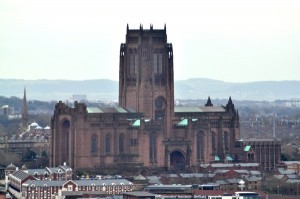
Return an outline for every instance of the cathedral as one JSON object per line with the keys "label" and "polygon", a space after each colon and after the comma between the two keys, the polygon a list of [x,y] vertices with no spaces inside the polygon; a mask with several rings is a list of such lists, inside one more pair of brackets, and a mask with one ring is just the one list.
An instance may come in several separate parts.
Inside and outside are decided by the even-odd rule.
{"label": "cathedral", "polygon": [[112,165],[120,165],[125,164],[153,168],[174,169],[195,168],[204,163],[239,161],[239,151],[236,147],[236,143],[240,139],[239,116],[230,97],[226,106],[214,106],[209,96],[206,104],[193,107],[174,106],[174,92],[173,49],[172,44],[167,42],[166,26],[162,29],[153,29],[152,24],[149,29],[144,29],[141,24],[140,29],[130,29],[127,24],[126,41],[120,45],[119,62],[119,105],[115,107],[89,107],[85,104],[76,102],[71,107],[60,101],[56,104],[51,123],[52,134],[50,158],[50,166],[56,166],[65,163],[75,169],[104,167]]}

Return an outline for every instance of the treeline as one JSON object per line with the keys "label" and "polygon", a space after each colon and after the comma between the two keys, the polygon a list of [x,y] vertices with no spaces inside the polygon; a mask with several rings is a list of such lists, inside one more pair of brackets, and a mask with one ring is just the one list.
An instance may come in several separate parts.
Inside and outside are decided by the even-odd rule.
{"label": "treeline", "polygon": [[[56,103],[58,102],[54,101],[46,101],[32,100],[28,100],[27,103],[29,113],[33,113],[33,114],[37,113],[46,112],[48,113],[53,111]],[[9,107],[13,107],[14,109],[15,114],[21,114],[23,103],[23,99],[16,97],[9,97],[0,96],[0,107],[5,106],[3,105],[8,105]]]}

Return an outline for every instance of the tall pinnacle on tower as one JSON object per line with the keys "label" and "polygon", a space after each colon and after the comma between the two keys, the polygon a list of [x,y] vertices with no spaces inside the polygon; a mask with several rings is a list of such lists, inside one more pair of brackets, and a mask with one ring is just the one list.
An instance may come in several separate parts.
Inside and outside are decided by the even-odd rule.
{"label": "tall pinnacle on tower", "polygon": [[22,125],[23,129],[26,129],[28,126],[28,109],[26,95],[26,89],[24,86],[24,94],[23,98],[22,111]]}

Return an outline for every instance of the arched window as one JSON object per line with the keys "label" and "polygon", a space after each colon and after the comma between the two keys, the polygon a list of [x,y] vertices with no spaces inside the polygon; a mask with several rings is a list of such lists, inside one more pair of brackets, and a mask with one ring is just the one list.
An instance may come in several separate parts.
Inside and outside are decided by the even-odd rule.
{"label": "arched window", "polygon": [[134,52],[134,66],[135,70],[134,68],[134,73],[137,74],[138,72],[138,56],[137,49],[135,49]]}
{"label": "arched window", "polygon": [[64,161],[68,160],[68,158],[70,154],[69,138],[70,134],[70,121],[66,120],[64,120],[61,127],[61,132],[60,138],[61,140],[55,142],[61,143],[60,144],[59,149],[56,150],[59,150],[61,154],[60,161]]}
{"label": "arched window", "polygon": [[153,55],[153,69],[155,70],[153,70],[155,74],[162,74],[162,62],[163,64],[162,57],[162,52],[155,52]]}
{"label": "arched window", "polygon": [[214,151],[216,150],[216,140],[215,136],[216,136],[214,132],[212,132],[211,143],[213,152]]}
{"label": "arched window", "polygon": [[120,134],[119,137],[119,153],[124,153],[124,134]]}
{"label": "arched window", "polygon": [[92,135],[91,142],[91,153],[96,153],[97,151],[97,144],[98,142],[97,135],[93,134],[95,135]]}
{"label": "arched window", "polygon": [[105,151],[106,153],[110,153],[111,149],[110,150],[111,146],[110,148],[110,141],[111,143],[110,139],[110,135],[108,133],[105,138]]}
{"label": "arched window", "polygon": [[224,133],[224,145],[225,149],[228,149],[229,146],[228,133],[226,130]]}
{"label": "arched window", "polygon": [[133,49],[130,49],[129,54],[129,74],[132,75],[136,74],[138,70],[138,56],[137,49],[131,50]]}
{"label": "arched window", "polygon": [[202,160],[204,159],[204,135],[203,131],[199,131],[197,135],[197,159]]}
{"label": "arched window", "polygon": [[156,152],[157,152],[156,143],[156,137],[155,133],[152,133],[149,138],[149,153],[150,161],[152,162],[156,162],[157,157]]}

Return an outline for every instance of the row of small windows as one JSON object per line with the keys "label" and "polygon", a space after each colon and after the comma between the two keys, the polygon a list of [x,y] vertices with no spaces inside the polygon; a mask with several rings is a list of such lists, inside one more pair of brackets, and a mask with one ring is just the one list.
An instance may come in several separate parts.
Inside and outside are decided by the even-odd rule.
{"label": "row of small windows", "polygon": [[[91,153],[97,153],[98,139],[97,135],[93,135],[91,139]],[[106,153],[110,153],[111,151],[111,138],[110,134],[107,134],[105,137],[105,146],[104,148]],[[124,153],[124,148],[125,138],[124,134],[120,134],[118,139],[119,153]],[[130,141],[130,145],[132,146],[136,146],[138,144],[137,139],[131,139]]]}
{"label": "row of small windows", "polygon": [[153,56],[153,63],[154,73],[157,74],[162,74],[163,70],[162,72],[162,53],[155,53]]}

